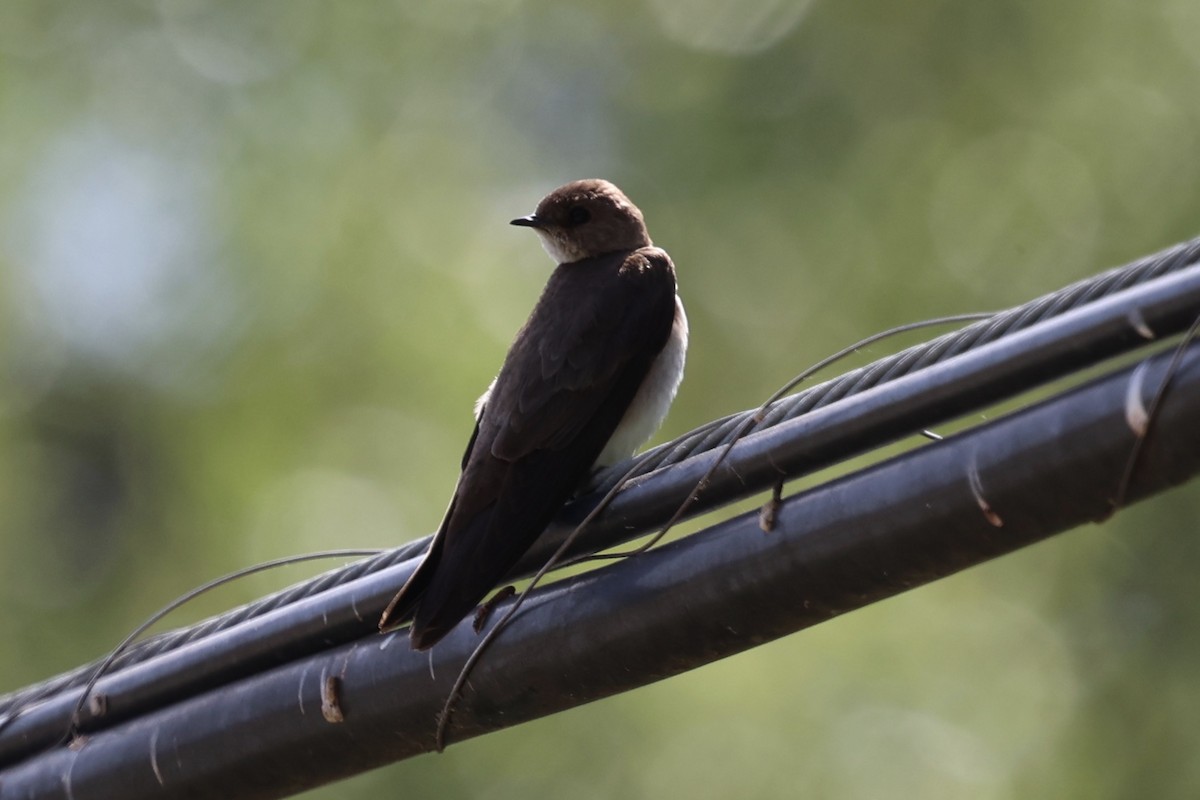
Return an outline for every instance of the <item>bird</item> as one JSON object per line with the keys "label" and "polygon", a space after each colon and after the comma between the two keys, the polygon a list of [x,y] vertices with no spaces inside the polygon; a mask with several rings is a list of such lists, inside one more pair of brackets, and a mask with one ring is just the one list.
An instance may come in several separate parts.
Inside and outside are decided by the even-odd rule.
{"label": "bird", "polygon": [[421,563],[395,596],[379,621],[381,631],[392,630],[411,613],[410,646],[427,651],[455,628],[513,568],[593,470],[628,458],[659,428],[681,384],[688,341],[688,321],[678,294],[674,265],[667,252],[653,245],[640,210],[611,182],[591,178],[567,183],[544,196],[533,213],[510,222],[533,230],[556,265],[528,319],[516,335],[496,377],[475,405],[476,424],[461,461],[461,471],[446,513]]}

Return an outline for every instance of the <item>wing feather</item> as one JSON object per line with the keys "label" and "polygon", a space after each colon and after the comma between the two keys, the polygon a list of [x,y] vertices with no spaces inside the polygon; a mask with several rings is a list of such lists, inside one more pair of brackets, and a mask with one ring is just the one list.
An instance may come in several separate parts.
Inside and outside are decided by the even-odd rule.
{"label": "wing feather", "polygon": [[511,348],[477,424],[454,497],[428,556],[393,604],[393,622],[415,605],[412,641],[420,650],[430,647],[458,623],[518,562],[587,474],[617,426],[669,336],[675,313],[675,271],[666,253],[656,248],[644,248],[559,266]]}

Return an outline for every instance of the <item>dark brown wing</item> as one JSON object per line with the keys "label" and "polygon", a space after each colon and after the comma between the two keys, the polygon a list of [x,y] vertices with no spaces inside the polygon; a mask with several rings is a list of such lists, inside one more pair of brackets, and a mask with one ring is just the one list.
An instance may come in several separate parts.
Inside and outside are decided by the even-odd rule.
{"label": "dark brown wing", "polygon": [[396,621],[415,605],[412,642],[419,649],[429,648],[455,626],[518,561],[585,477],[616,428],[669,335],[675,314],[675,271],[666,253],[654,247],[560,265],[512,346],[479,421],[453,499],[427,557],[397,597],[385,618]]}

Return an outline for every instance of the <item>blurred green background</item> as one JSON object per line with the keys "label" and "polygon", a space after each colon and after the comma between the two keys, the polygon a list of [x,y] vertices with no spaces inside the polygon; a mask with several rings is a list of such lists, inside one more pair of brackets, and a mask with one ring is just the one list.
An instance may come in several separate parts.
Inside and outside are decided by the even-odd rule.
{"label": "blurred green background", "polygon": [[[683,391],[659,440],[756,403],[802,367],[871,331],[928,316],[1003,307],[1200,233],[1200,5],[1192,0],[943,1],[633,0],[580,4],[510,0],[419,2],[4,0],[0,23],[0,691],[19,687],[100,655],[156,607],[195,584],[254,561],[318,548],[394,545],[434,529],[453,485],[474,399],[487,384],[552,267],[531,234],[505,224],[566,179],[607,176],[626,190],[677,263],[693,334]],[[306,796],[565,797],[1098,798],[1192,797],[1200,779],[1200,610],[1196,591],[1198,490],[1192,486],[998,562],[674,680],[356,778]],[[176,618],[180,625],[304,577],[302,569],[244,581]]]}

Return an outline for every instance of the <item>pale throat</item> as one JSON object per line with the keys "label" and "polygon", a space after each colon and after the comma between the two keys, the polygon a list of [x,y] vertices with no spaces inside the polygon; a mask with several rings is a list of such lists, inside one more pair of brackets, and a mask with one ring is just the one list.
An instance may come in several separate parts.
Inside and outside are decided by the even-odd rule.
{"label": "pale throat", "polygon": [[575,248],[566,246],[562,240],[542,230],[537,230],[536,232],[544,250],[556,264],[572,263],[584,257],[583,253]]}

